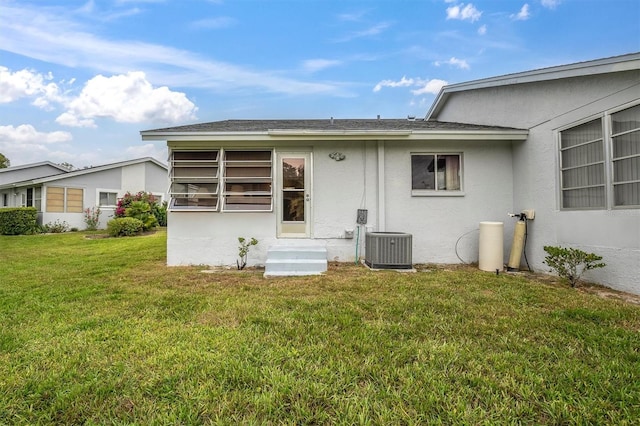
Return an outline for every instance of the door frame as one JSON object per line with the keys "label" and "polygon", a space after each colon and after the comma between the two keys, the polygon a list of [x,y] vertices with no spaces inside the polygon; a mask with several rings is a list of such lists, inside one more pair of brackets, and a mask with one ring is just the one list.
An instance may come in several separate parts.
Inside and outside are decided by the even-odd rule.
{"label": "door frame", "polygon": [[[296,150],[276,151],[276,189],[275,205],[277,228],[277,238],[312,238],[313,208],[313,190],[312,186],[313,180],[313,158],[311,150]],[[303,158],[305,161],[304,186],[305,201],[304,204],[304,213],[305,215],[303,232],[293,232],[287,231],[285,224],[282,219],[283,215],[282,203],[283,199],[283,189],[282,162],[283,158]]]}

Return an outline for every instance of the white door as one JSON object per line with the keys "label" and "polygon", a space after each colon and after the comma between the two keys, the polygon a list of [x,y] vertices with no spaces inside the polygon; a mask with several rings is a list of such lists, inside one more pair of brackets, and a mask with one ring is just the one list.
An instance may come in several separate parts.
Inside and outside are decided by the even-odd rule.
{"label": "white door", "polygon": [[279,152],[278,157],[278,175],[277,184],[278,192],[277,203],[278,225],[278,236],[282,238],[309,238],[311,234],[311,208],[312,204],[311,191],[311,152]]}

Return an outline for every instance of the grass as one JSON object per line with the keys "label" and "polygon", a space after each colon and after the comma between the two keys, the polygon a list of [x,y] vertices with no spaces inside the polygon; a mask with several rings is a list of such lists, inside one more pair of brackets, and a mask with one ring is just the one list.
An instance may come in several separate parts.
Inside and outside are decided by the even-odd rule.
{"label": "grass", "polygon": [[516,424],[636,424],[640,414],[640,307],[519,276],[490,274],[471,269],[450,270],[435,268],[414,274],[373,272],[352,264],[332,265],[326,276],[267,279],[255,271],[202,274],[199,267],[165,268],[165,232],[143,237],[114,239],[85,239],[84,233],[7,237],[0,237],[0,424]]}

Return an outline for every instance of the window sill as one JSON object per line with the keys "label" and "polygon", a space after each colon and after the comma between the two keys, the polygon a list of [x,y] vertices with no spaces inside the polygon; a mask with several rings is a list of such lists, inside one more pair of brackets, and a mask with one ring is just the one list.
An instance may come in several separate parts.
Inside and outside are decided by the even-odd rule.
{"label": "window sill", "polygon": [[466,192],[460,191],[438,191],[416,190],[412,190],[411,195],[413,197],[464,197]]}

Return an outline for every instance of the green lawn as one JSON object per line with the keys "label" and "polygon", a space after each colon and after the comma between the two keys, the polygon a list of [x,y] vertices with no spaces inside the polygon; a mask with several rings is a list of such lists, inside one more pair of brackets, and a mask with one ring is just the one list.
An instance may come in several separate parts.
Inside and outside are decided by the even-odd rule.
{"label": "green lawn", "polygon": [[199,267],[165,268],[165,232],[149,236],[114,239],[86,239],[83,233],[0,237],[0,424],[507,424],[638,424],[640,413],[640,306],[597,297],[562,285],[532,281],[522,276],[490,274],[471,269],[450,271],[440,268],[418,273],[372,272],[354,264],[332,265],[325,276],[265,280],[259,272],[201,273]]}

